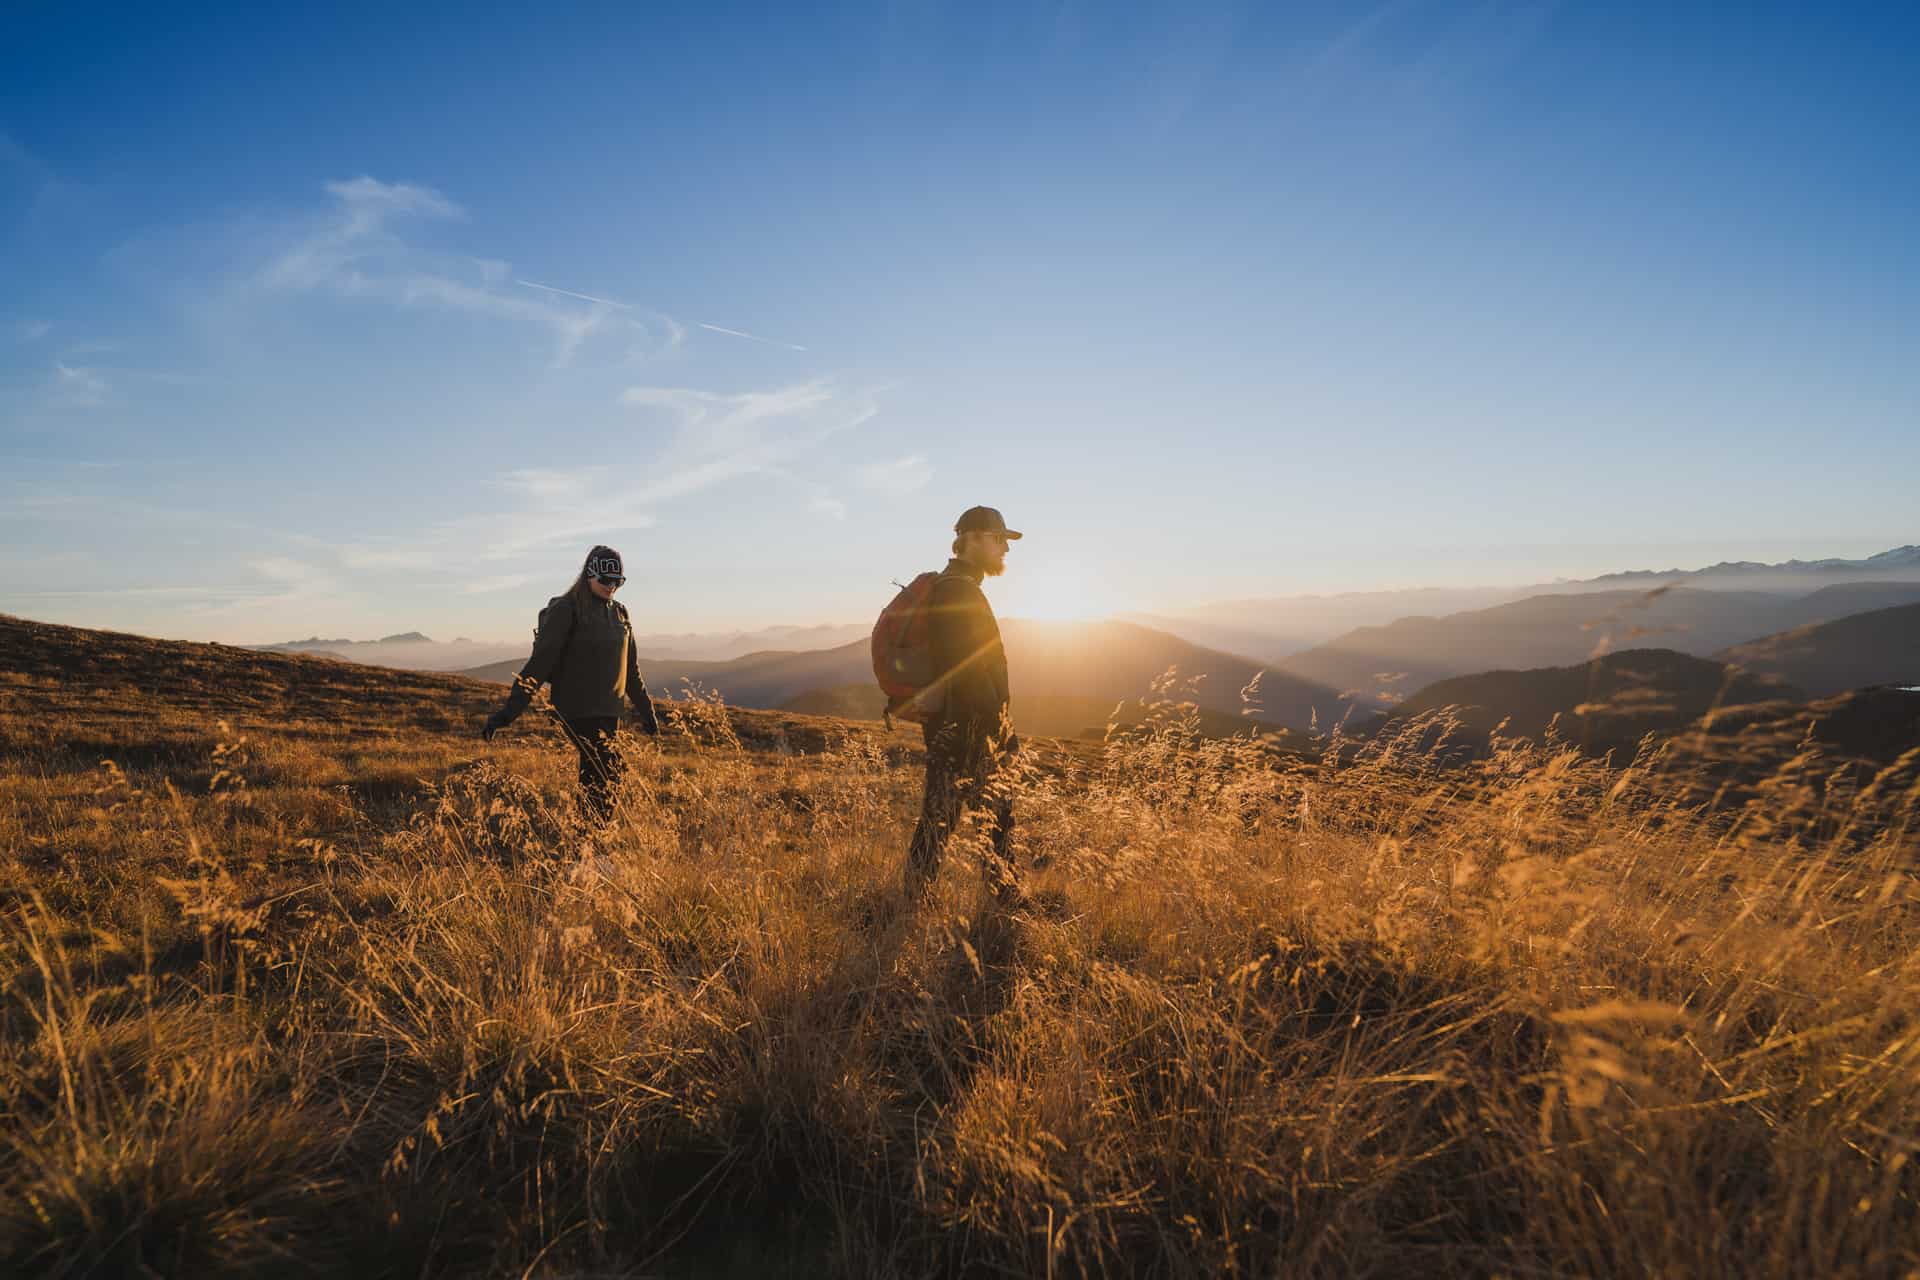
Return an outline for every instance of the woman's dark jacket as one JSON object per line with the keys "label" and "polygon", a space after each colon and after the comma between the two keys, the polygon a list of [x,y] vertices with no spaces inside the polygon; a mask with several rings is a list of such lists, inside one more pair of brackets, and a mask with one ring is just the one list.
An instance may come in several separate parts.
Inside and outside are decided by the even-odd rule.
{"label": "woman's dark jacket", "polygon": [[629,698],[645,732],[658,732],[657,716],[641,675],[635,641],[626,609],[618,601],[603,601],[594,596],[578,603],[569,595],[554,597],[540,614],[531,656],[519,673],[502,714],[508,724],[523,712],[541,683],[550,683],[553,707],[564,720],[620,717]]}

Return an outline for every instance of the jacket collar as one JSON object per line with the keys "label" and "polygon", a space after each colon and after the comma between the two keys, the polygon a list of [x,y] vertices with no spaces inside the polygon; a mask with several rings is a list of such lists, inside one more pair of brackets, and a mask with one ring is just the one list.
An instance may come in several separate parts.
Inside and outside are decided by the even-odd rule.
{"label": "jacket collar", "polygon": [[983,581],[985,574],[983,569],[962,559],[956,557],[949,560],[945,573],[966,577],[976,585],[980,585]]}

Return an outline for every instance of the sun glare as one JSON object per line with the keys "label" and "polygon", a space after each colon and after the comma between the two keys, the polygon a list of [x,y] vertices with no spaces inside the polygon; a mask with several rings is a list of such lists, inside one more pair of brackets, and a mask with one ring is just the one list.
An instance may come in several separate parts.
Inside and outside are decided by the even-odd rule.
{"label": "sun glare", "polygon": [[1010,559],[1006,577],[989,587],[998,613],[1004,616],[1050,621],[1081,621],[1109,617],[1121,608],[1102,575],[1079,564],[1058,564],[1030,569]]}

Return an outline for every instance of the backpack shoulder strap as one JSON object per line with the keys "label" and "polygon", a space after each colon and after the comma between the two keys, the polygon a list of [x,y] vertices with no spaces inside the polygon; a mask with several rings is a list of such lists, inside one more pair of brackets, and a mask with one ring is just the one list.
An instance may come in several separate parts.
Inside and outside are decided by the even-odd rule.
{"label": "backpack shoulder strap", "polygon": [[550,599],[549,610],[564,604],[567,621],[567,635],[555,664],[556,672],[564,665],[574,635],[577,629],[577,612],[568,597],[564,595]]}

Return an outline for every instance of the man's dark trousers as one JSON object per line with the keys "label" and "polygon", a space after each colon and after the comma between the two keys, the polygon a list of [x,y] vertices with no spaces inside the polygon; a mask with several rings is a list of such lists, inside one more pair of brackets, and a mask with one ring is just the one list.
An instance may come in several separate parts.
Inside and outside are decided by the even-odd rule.
{"label": "man's dark trousers", "polygon": [[623,766],[616,742],[619,725],[618,717],[583,717],[562,721],[566,735],[579,754],[579,780],[589,812],[596,820],[605,821],[613,815],[612,793],[622,774]]}
{"label": "man's dark trousers", "polygon": [[951,726],[923,726],[927,750],[927,774],[921,816],[910,847],[905,879],[909,897],[923,897],[937,876],[949,839],[967,811],[981,810],[990,827],[990,847],[984,855],[983,875],[990,890],[1003,899],[1017,891],[1011,853],[1013,823],[1011,794],[995,775],[995,753],[985,740],[969,740]]}

